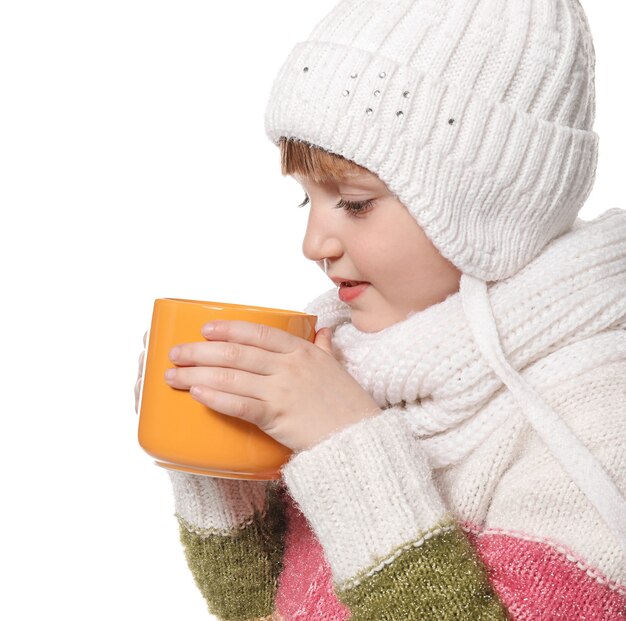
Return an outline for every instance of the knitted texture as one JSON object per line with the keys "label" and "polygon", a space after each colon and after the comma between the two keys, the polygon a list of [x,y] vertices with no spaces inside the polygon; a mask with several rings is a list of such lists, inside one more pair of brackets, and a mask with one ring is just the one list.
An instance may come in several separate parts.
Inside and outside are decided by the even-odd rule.
{"label": "knitted texture", "polygon": [[177,515],[200,531],[226,531],[252,523],[255,514],[263,513],[267,507],[269,482],[232,479],[212,478],[199,475],[191,476],[181,470],[167,470],[173,489]]}
{"label": "knitted texture", "polygon": [[[325,621],[378,619],[413,620],[418,609],[422,619],[606,620],[626,619],[626,558],[615,533],[531,426],[520,406],[479,353],[456,294],[377,333],[359,334],[332,293],[319,296],[307,306],[318,313],[318,326],[334,326],[333,348],[344,366],[385,409],[378,416],[363,419],[291,458],[282,470],[283,482],[226,480],[170,471],[188,564],[211,610],[224,620],[255,619]],[[572,231],[552,241],[543,253],[516,275],[489,287],[495,318],[506,356],[589,451],[623,496],[626,485],[626,212],[613,208],[589,222],[578,220]]]}
{"label": "knitted texture", "polygon": [[375,173],[403,203],[438,250],[462,272],[460,291],[376,333],[364,333],[351,324],[351,311],[332,288],[303,309],[318,316],[317,329],[331,326],[336,357],[383,409],[293,456],[282,468],[283,482],[233,481],[170,471],[181,538],[189,567],[210,611],[223,621],[396,621],[464,619],[503,621],[626,620],[626,268],[626,212],[612,208],[590,223],[575,218],[594,185],[599,140],[595,131],[595,56],[588,22],[578,0],[341,0],[289,54],[273,82],[265,115],[265,132],[274,145],[287,136],[341,155]]}
{"label": "knitted texture", "polygon": [[[474,555],[469,543],[459,529],[448,527],[439,537],[437,528],[423,545],[410,546],[371,578],[366,578],[353,589],[338,593],[350,608],[344,606],[333,596],[330,571],[322,564],[309,568],[317,573],[316,580],[310,581],[304,573],[298,574],[298,586],[307,590],[305,598],[282,601],[281,596],[293,587],[287,581],[297,576],[283,575],[277,606],[284,620],[326,621],[330,619],[384,619],[392,609],[396,618],[409,619],[421,618],[454,619],[460,618],[506,620],[505,611],[492,590],[482,564]],[[300,548],[307,544],[312,551],[320,548],[317,544],[303,536],[299,543]],[[409,593],[405,592],[406,581],[420,586]],[[319,588],[319,581],[325,581],[324,589]],[[296,525],[293,536],[297,536]]]}
{"label": "knitted texture", "polygon": [[315,27],[306,41],[297,42],[276,75],[265,111],[265,134],[277,145],[281,136],[305,141],[351,160],[377,174],[408,209],[438,250],[463,272],[485,280],[498,280],[512,275],[539,253],[549,241],[570,228],[591,190],[595,178],[599,137],[592,129],[595,115],[594,50],[586,16],[577,0],[342,0]]}
{"label": "knitted texture", "polygon": [[505,534],[474,534],[468,526],[468,534],[482,561],[489,567],[490,577],[499,595],[514,619],[521,621],[535,621],[539,619],[563,620],[580,619],[606,619],[617,620],[626,618],[624,592],[620,593],[613,584],[609,589],[592,570],[569,553],[563,553],[545,542],[530,541],[519,536],[512,537]]}
{"label": "knitted texture", "polygon": [[[450,509],[461,524],[472,524],[486,551],[482,558],[494,587],[512,618],[526,619],[623,618],[626,557],[615,534],[526,420],[522,409],[482,357],[461,309],[459,293],[376,333],[361,333],[351,322],[334,289],[308,304],[306,311],[318,313],[318,327],[334,327],[333,347],[347,369],[386,410],[380,417],[364,420],[293,458],[283,469],[286,486],[307,519],[328,560],[336,596],[354,613],[374,614],[367,601],[379,602],[382,610],[397,610],[400,602],[416,607],[415,598],[425,597],[430,607],[437,607],[437,588],[420,590],[423,580],[408,581],[420,594],[409,592],[404,568],[402,595],[376,578],[397,563],[416,563],[399,553],[421,546]],[[579,219],[571,232],[553,241],[539,257],[512,278],[493,284],[490,290],[495,319],[505,351],[511,361],[591,452],[623,495],[626,490],[626,317],[626,212],[614,208],[588,223]],[[477,569],[470,587],[454,581],[461,577],[423,549],[430,566],[449,593],[477,593],[481,572]],[[288,564],[281,577],[277,606],[286,601],[304,618],[319,608],[308,605],[321,591],[310,590],[303,599],[287,592],[291,570]],[[463,606],[453,598],[432,619],[461,613]],[[356,593],[365,571],[366,592]],[[536,561],[548,548],[545,566]]]}
{"label": "knitted texture", "polygon": [[226,621],[269,621],[273,612],[278,576],[282,568],[283,540],[286,527],[282,502],[279,498],[279,489],[275,483],[215,478],[172,470],[168,470],[174,493],[180,538],[188,565],[196,584],[207,603],[209,612]]}
{"label": "knitted texture", "polygon": [[333,583],[330,567],[324,555],[324,551],[313,533],[307,520],[285,490],[285,507],[288,529],[285,538],[284,569],[280,576],[280,582],[276,599],[276,618],[292,621],[323,621],[331,619],[348,619],[351,611],[334,596]]}
{"label": "knitted texture", "polygon": [[[440,467],[456,462],[478,446],[488,434],[505,421],[514,401],[481,353],[469,329],[458,291],[436,304],[380,331],[365,334],[350,322],[350,307],[338,298],[336,287],[313,299],[305,308],[318,316],[316,328],[333,327],[333,348],[346,368],[373,397],[380,407],[401,406],[406,412],[412,428],[435,466]],[[572,231],[552,241],[542,254],[513,277],[493,284],[488,290],[496,324],[506,356],[515,368],[522,370],[532,384],[548,387],[598,364],[623,358],[626,334],[613,331],[626,328],[626,210],[610,209],[591,221],[578,220]],[[596,339],[594,348],[588,346],[589,337]]]}
{"label": "knitted texture", "polygon": [[[489,618],[498,608],[483,581],[484,571],[509,619],[547,620],[584,618],[610,621],[626,618],[626,561],[613,536],[598,518],[593,506],[578,491],[515,409],[507,411],[511,420],[489,436],[479,448],[455,465],[432,470],[434,485],[421,486],[410,479],[417,460],[426,459],[402,415],[391,408],[373,419],[365,419],[293,458],[282,470],[289,493],[310,525],[309,549],[320,545],[329,568],[328,576],[312,565],[316,581],[312,582],[302,566],[292,569],[290,545],[297,535],[289,533],[299,522],[289,523],[284,572],[280,575],[277,608],[283,619],[335,620],[349,617],[328,614],[341,601],[357,619],[387,618],[380,611],[405,611],[389,618],[411,620],[411,606],[425,606],[422,619]],[[543,393],[544,398],[572,425],[609,471],[622,492],[626,491],[626,462],[623,451],[626,423],[626,352],[621,361],[597,367]],[[446,541],[447,554],[439,557],[437,539],[446,535],[445,516],[415,536],[407,536],[406,506],[412,507],[417,520],[421,517],[420,507],[441,501],[462,527],[479,538],[472,549],[461,539]],[[295,581],[308,586],[306,593],[287,590]],[[420,572],[427,565],[432,582]],[[313,556],[307,549],[299,555],[305,559]],[[582,419],[586,419],[586,429],[580,430]],[[453,555],[454,565],[445,563]]]}
{"label": "knitted texture", "polygon": [[[570,552],[556,549],[548,543],[528,540],[521,532],[513,536],[491,531],[482,531],[467,522],[463,528],[482,562],[489,572],[489,578],[512,618],[522,621],[588,619],[624,619],[624,594],[613,588],[607,588],[600,577]],[[286,540],[285,569],[281,575],[274,619],[294,621],[343,621],[350,618],[350,610],[334,595],[331,571],[320,544],[311,530],[308,522],[292,500],[288,499],[286,506],[289,524]],[[438,584],[432,589],[438,598],[443,595],[457,596],[455,589],[443,588],[443,580],[452,580],[457,573],[450,567],[446,575],[437,574]],[[439,599],[441,619],[455,607],[445,609]],[[373,590],[382,602],[380,590]],[[428,619],[433,617],[426,613],[421,618]],[[393,610],[394,602],[390,602],[388,610]],[[423,593],[423,589],[417,588],[416,593]],[[384,613],[374,618],[384,618]]]}

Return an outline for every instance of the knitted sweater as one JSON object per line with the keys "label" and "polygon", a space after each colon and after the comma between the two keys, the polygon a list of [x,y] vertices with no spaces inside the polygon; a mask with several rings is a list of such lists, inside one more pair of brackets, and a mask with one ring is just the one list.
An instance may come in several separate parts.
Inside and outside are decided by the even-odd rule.
{"label": "knitted sweater", "polygon": [[[194,578],[212,613],[225,621],[269,620],[276,621],[459,619],[502,620],[626,620],[626,561],[624,547],[534,430],[505,386],[493,392],[467,425],[455,431],[457,437],[476,435],[471,422],[481,415],[496,421],[469,450],[448,459],[432,460],[407,417],[396,406],[350,426],[291,458],[280,481],[264,482],[212,478],[171,470],[171,477],[181,540]],[[600,463],[623,496],[626,492],[626,325],[622,300],[626,299],[626,262],[620,259],[612,286],[620,302],[612,307],[611,328],[585,331],[585,335],[530,361],[520,371]],[[430,309],[429,320],[442,328],[433,341],[453,339],[457,319],[455,298]],[[450,351],[443,347],[428,352],[426,377],[454,365]],[[619,224],[604,217],[607,231]]]}

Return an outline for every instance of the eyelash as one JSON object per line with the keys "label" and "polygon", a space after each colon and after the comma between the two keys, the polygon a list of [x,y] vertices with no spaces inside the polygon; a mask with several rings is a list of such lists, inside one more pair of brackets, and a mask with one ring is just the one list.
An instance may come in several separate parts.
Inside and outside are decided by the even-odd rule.
{"label": "eyelash", "polygon": [[[367,211],[371,207],[374,202],[374,199],[369,199],[365,201],[354,202],[341,199],[335,208],[343,208],[351,215],[356,216]],[[296,207],[300,208],[309,203],[309,199],[308,195],[305,195],[305,200],[301,204]]]}

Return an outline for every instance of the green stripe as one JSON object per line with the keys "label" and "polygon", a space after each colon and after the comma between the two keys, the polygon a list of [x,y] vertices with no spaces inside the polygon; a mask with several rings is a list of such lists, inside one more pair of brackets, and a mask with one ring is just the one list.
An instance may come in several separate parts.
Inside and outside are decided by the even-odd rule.
{"label": "green stripe", "polygon": [[359,583],[353,586],[335,587],[336,596],[351,610],[350,621],[371,621],[377,619],[389,619],[395,621],[453,621],[467,620],[478,621],[503,621],[508,619],[505,609],[489,583],[485,569],[468,540],[458,526],[426,539],[419,547],[412,546],[400,552],[392,562],[371,575],[361,578]]}
{"label": "green stripe", "polygon": [[256,511],[249,525],[220,534],[200,534],[178,514],[180,538],[184,548],[187,562],[196,584],[207,602],[209,612],[225,621],[242,621],[272,615],[279,574],[282,569],[282,561],[286,523],[282,505],[275,486],[269,484],[264,515]]}

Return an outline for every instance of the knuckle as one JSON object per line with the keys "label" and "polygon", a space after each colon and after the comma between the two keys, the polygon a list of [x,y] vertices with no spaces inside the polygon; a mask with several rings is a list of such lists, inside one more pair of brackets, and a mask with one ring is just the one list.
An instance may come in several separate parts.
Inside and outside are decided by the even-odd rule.
{"label": "knuckle", "polygon": [[235,415],[239,418],[249,421],[251,420],[251,409],[249,403],[245,401],[239,400],[235,408]]}
{"label": "knuckle", "polygon": [[223,348],[223,357],[227,362],[231,363],[235,363],[240,360],[241,356],[241,348],[239,344],[233,343],[226,343]]}
{"label": "knuckle", "polygon": [[285,360],[288,367],[291,372],[297,373],[307,366],[307,364],[312,356],[312,352],[307,348],[303,346],[298,346],[286,356]]}
{"label": "knuckle", "polygon": [[[293,401],[293,391],[288,388],[288,387],[283,385],[276,388],[275,393],[277,402],[284,405]],[[276,406],[273,410],[275,416],[279,417],[282,413],[281,406]]]}
{"label": "knuckle", "polygon": [[219,370],[216,374],[216,378],[218,385],[223,386],[229,386],[233,383],[234,379],[234,372],[230,369],[224,368]]}
{"label": "knuckle", "polygon": [[284,359],[284,369],[286,373],[290,375],[297,372],[301,365],[298,361],[295,356],[287,354]]}
{"label": "knuckle", "polygon": [[270,339],[271,333],[271,327],[264,324],[257,324],[257,337],[262,343]]}

